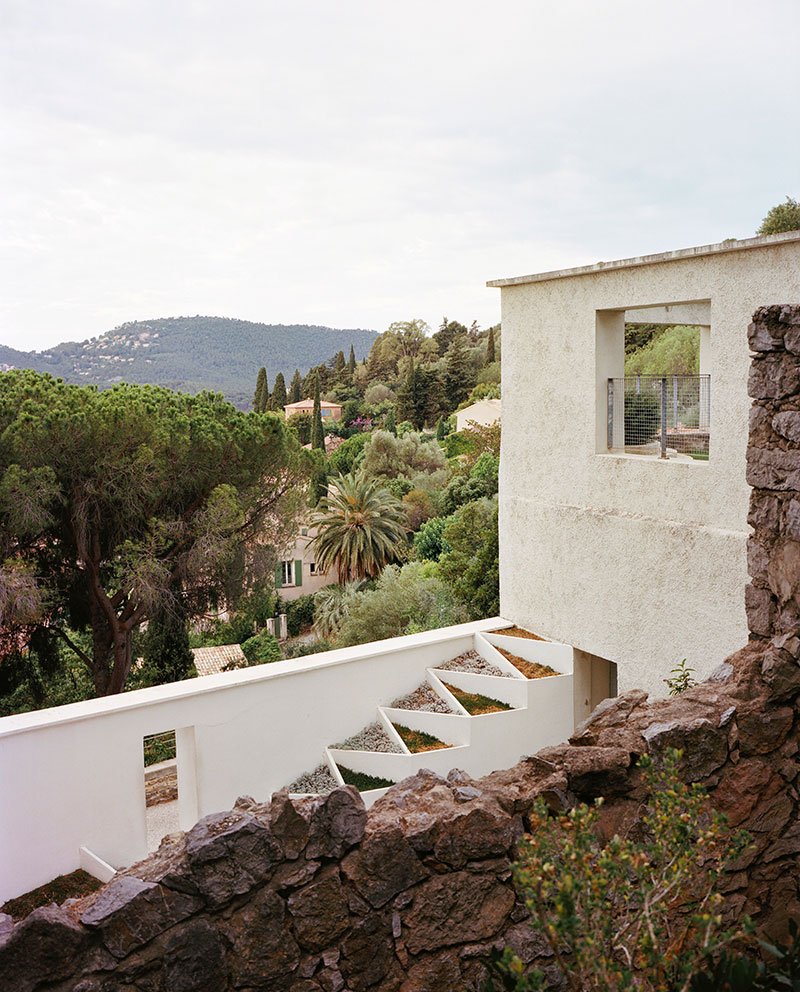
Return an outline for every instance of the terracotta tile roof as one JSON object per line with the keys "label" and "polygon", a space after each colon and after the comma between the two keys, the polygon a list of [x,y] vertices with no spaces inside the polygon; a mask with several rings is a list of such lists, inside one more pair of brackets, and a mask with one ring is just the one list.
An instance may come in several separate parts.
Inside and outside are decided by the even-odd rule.
{"label": "terracotta tile roof", "polygon": [[235,666],[247,663],[240,644],[233,644],[220,646],[196,648],[192,650],[195,666],[199,676],[216,674],[224,670],[228,665]]}

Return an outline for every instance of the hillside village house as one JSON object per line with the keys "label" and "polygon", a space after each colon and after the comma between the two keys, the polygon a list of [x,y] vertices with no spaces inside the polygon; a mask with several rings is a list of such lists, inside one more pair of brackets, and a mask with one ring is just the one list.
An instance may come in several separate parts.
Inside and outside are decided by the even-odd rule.
{"label": "hillside village house", "polygon": [[[514,622],[575,647],[576,692],[591,705],[607,694],[638,687],[663,695],[663,680],[683,657],[703,678],[747,639],[743,592],[746,582],[749,490],[744,476],[749,402],[747,391],[749,354],[745,330],[757,306],[800,299],[800,232],[791,232],[494,281],[487,285],[501,289],[503,341],[503,422],[500,489],[500,577],[502,614]],[[662,459],[659,444],[627,446],[623,409],[632,392],[650,384],[624,383],[625,322],[697,325],[700,329],[700,372],[689,412],[677,394],[688,384],[668,378],[663,399],[668,423],[676,407],[672,436],[680,437],[682,415],[693,413],[690,433],[705,437],[705,461],[685,455],[667,439],[671,452]],[[655,382],[654,395],[661,404],[661,381]]]}
{"label": "hillside village house", "polygon": [[[297,402],[284,405],[284,413],[287,418],[300,413],[313,414],[314,401],[312,397]],[[338,404],[325,401],[321,401],[321,414],[323,421],[328,420],[337,420],[341,419],[342,413],[342,406]]]}
{"label": "hillside village house", "polygon": [[490,426],[501,419],[501,399],[482,399],[456,412],[457,431],[463,431],[473,422],[481,426]]}
{"label": "hillside village house", "polygon": [[276,589],[283,601],[292,601],[302,596],[316,593],[321,589],[336,582],[336,575],[318,569],[313,548],[308,546],[316,533],[316,529],[307,525],[301,527],[292,548],[288,549],[276,567],[275,581]]}
{"label": "hillside village house", "polygon": [[[747,639],[744,608],[748,490],[744,474],[749,412],[747,326],[756,307],[800,299],[800,231],[494,282],[502,290],[504,418],[500,486],[500,575],[502,616],[450,627],[0,719],[0,903],[81,866],[103,880],[146,855],[149,842],[142,751],[143,737],[174,731],[177,754],[177,815],[182,830],[204,815],[230,809],[240,795],[262,800],[321,766],[340,784],[341,766],[395,783],[425,767],[444,775],[455,767],[477,777],[566,738],[593,705],[634,685],[662,695],[669,669],[683,657],[703,676]],[[687,323],[699,328],[701,376],[624,380],[625,322]],[[337,744],[377,722],[397,737],[395,752],[344,750]],[[393,721],[436,736],[451,747],[412,754],[393,729]],[[501,712],[472,716],[448,688],[484,693],[506,704]],[[449,712],[394,708],[394,701],[424,686],[447,705]],[[503,674],[441,669],[449,660],[474,649]],[[555,675],[525,678],[498,648],[553,668]],[[307,589],[301,554],[284,561],[284,588]],[[540,634],[541,640],[510,638],[503,632],[514,623]],[[362,797],[370,805],[386,790],[370,788]]]}

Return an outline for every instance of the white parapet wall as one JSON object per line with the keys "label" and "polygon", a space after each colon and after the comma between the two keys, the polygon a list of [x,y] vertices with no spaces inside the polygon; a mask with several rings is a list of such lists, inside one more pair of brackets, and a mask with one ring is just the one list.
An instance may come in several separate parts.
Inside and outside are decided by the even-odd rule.
{"label": "white parapet wall", "polygon": [[[391,702],[415,689],[423,680],[436,681],[436,666],[473,649],[501,668],[512,667],[488,642],[512,639],[483,634],[508,625],[508,620],[491,619],[320,654],[0,719],[0,903],[82,866],[125,867],[148,854],[142,737],[176,730],[180,826],[188,830],[203,815],[230,808],[241,794],[264,801],[299,775],[332,758],[331,746],[378,719],[391,724]],[[533,681],[494,678],[493,697],[507,700],[515,709],[476,717],[401,711],[408,726],[430,730],[456,747],[424,754],[382,754],[346,751],[346,759],[353,770],[380,774],[395,780],[426,766],[445,773],[455,766],[475,775],[514,763],[521,756],[566,738],[573,726],[572,650],[564,646],[514,639],[515,653],[530,660],[545,660],[561,674]],[[448,682],[472,688],[483,676],[446,672]],[[381,793],[364,794],[368,802]]]}

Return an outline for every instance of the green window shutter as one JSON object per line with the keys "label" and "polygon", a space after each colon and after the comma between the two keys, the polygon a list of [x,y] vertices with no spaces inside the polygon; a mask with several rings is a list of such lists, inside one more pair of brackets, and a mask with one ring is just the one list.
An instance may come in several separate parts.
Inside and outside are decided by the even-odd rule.
{"label": "green window shutter", "polygon": [[276,589],[283,588],[283,574],[282,563],[279,562],[275,570],[275,585]]}
{"label": "green window shutter", "polygon": [[302,586],[302,560],[297,559],[299,560],[295,560],[295,586]]}

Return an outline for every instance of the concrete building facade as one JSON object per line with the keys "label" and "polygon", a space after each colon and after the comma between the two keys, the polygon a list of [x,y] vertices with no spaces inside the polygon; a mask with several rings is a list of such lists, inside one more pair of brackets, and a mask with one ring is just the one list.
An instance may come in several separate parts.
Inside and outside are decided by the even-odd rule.
{"label": "concrete building facade", "polygon": [[455,413],[458,432],[467,428],[473,422],[482,426],[490,426],[501,419],[501,399],[482,399]]}
{"label": "concrete building facade", "polygon": [[[743,592],[748,577],[746,556],[748,487],[744,476],[749,407],[747,384],[749,361],[746,329],[757,306],[800,301],[800,231],[781,234],[490,282],[501,289],[503,340],[503,424],[500,497],[500,557],[501,613],[511,621],[576,648],[575,681],[583,686],[586,713],[603,696],[636,686],[661,695],[671,668],[684,658],[701,678],[747,639]],[[625,323],[691,323],[701,327],[701,373],[711,376],[708,461],[632,454],[609,447],[608,379],[624,376]]]}

